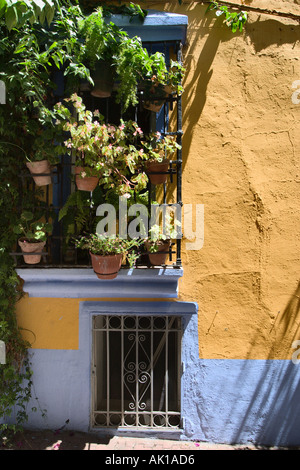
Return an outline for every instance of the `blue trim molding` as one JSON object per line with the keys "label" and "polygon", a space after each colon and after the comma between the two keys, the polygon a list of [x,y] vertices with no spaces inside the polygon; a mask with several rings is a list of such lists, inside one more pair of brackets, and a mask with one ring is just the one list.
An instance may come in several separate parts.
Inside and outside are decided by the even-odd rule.
{"label": "blue trim molding", "polygon": [[174,298],[178,297],[178,281],[183,275],[183,269],[179,268],[153,268],[121,269],[117,277],[111,280],[99,280],[91,268],[84,269],[76,268],[65,269],[19,268],[16,273],[24,280],[23,290],[31,297],[66,298]]}
{"label": "blue trim molding", "polygon": [[108,19],[127,32],[130,37],[139,36],[143,42],[164,41],[179,41],[183,44],[185,44],[186,40],[188,21],[188,16],[168,12],[153,10],[148,10],[148,13],[143,22],[137,18],[133,19],[120,15],[111,15]]}

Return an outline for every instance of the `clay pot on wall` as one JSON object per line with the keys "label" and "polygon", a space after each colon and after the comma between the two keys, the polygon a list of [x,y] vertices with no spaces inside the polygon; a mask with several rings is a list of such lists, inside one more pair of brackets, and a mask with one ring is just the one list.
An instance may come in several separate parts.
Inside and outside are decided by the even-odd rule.
{"label": "clay pot on wall", "polygon": [[[36,254],[36,256],[34,253],[41,253],[46,243],[45,241],[39,242],[30,242],[25,239],[20,239],[19,238],[18,243],[21,249],[24,254],[23,256],[25,264],[37,264],[39,263],[41,259],[41,255],[40,254]],[[27,255],[24,253],[31,253],[33,254]]]}
{"label": "clay pot on wall", "polygon": [[92,192],[97,186],[99,181],[99,177],[95,176],[87,176],[86,168],[82,167],[75,167],[75,177],[76,185],[79,190]]}
{"label": "clay pot on wall", "polygon": [[150,161],[146,163],[146,172],[149,178],[151,183],[154,185],[165,183],[167,180],[168,171],[169,167],[169,159],[166,159],[161,162],[154,161]]}
{"label": "clay pot on wall", "polygon": [[[26,165],[28,168],[33,177],[34,181],[37,186],[43,186],[51,184],[51,169],[48,160],[41,160],[43,161],[27,162],[26,161]],[[40,174],[44,174],[44,176],[37,176]]]}
{"label": "clay pot on wall", "polygon": [[140,85],[140,89],[143,90],[144,95],[143,106],[146,109],[155,112],[159,112],[168,96],[171,92],[171,87],[160,85],[162,84],[154,85],[150,80],[146,80]]}
{"label": "clay pot on wall", "polygon": [[169,239],[167,240],[158,242],[157,245],[157,252],[153,253],[150,253],[150,249],[151,243],[147,241],[145,242],[145,246],[149,254],[148,254],[150,262],[153,265],[159,266],[165,264],[169,253],[169,251],[171,244],[171,240]]}
{"label": "clay pot on wall", "polygon": [[93,269],[99,279],[112,279],[116,278],[119,271],[121,267],[123,255],[122,254],[108,255],[103,256],[101,255],[97,255],[90,253],[92,264]]}
{"label": "clay pot on wall", "polygon": [[107,62],[100,60],[96,65],[95,69],[92,73],[91,76],[94,82],[94,86],[91,91],[91,95],[100,98],[105,98],[110,97],[112,92],[114,83],[113,70],[111,64]]}

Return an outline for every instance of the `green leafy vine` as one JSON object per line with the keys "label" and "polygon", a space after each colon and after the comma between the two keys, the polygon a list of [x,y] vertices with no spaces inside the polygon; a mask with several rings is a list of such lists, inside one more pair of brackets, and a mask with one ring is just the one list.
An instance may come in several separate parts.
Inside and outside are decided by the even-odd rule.
{"label": "green leafy vine", "polygon": [[218,17],[224,14],[224,21],[231,30],[234,33],[238,31],[242,32],[243,27],[247,20],[247,11],[229,11],[227,5],[221,5],[216,1],[212,1],[209,5],[206,11],[207,12],[211,10],[215,10]]}

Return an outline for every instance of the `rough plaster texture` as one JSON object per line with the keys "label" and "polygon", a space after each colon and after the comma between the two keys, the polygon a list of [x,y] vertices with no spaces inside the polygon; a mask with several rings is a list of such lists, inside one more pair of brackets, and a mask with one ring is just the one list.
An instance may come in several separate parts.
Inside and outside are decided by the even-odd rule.
{"label": "rough plaster texture", "polygon": [[[151,4],[151,8],[163,8],[189,15],[188,42],[183,51],[187,74],[184,84],[183,107],[184,111],[183,166],[183,203],[205,205],[204,246],[200,251],[184,251],[183,258],[184,275],[180,283],[180,299],[199,302],[199,351],[202,358],[290,359],[292,341],[300,336],[298,328],[299,303],[292,302],[297,294],[300,240],[299,205],[300,170],[299,165],[299,129],[300,105],[292,102],[293,82],[300,79],[299,45],[300,33],[299,23],[293,20],[272,15],[249,13],[247,25],[242,33],[233,34],[213,13],[205,14],[207,5],[187,1],[179,8],[177,2]],[[300,15],[299,1],[253,1],[243,2],[254,7],[273,9]]]}

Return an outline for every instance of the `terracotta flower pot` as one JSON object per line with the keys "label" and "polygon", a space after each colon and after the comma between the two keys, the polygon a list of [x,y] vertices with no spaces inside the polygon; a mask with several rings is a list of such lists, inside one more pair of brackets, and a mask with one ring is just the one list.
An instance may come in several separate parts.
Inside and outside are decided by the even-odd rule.
{"label": "terracotta flower pot", "polygon": [[[159,266],[165,264],[168,256],[169,249],[171,244],[171,240],[166,240],[164,241],[158,242],[157,251],[157,252],[148,254],[150,262],[153,265]],[[150,252],[150,246],[151,246],[150,242],[146,241],[145,244],[147,251]]]}
{"label": "terracotta flower pot", "polygon": [[161,162],[154,161],[150,161],[146,163],[146,172],[149,178],[151,183],[154,185],[165,183],[167,180],[168,171],[169,167],[169,161],[170,160],[166,159]]}
{"label": "terracotta flower pot", "polygon": [[159,112],[162,107],[164,103],[164,101],[154,100],[156,101],[146,101],[148,100],[144,101],[143,106],[146,109],[156,113]]}
{"label": "terracotta flower pot", "polygon": [[148,110],[155,112],[159,112],[163,105],[164,105],[165,101],[168,96],[168,92],[166,91],[164,86],[159,84],[160,85],[153,84],[152,80],[145,80],[141,83],[139,88],[143,91],[144,94],[143,107]]}
{"label": "terracotta flower pot", "polygon": [[101,255],[97,255],[90,253],[92,264],[93,269],[99,279],[112,279],[116,278],[119,271],[121,267],[122,261],[122,254],[108,255],[103,256]]}
{"label": "terracotta flower pot", "polygon": [[112,92],[114,83],[113,76],[113,70],[110,63],[100,60],[96,65],[95,71],[93,71],[91,75],[94,82],[94,86],[91,92],[91,95],[100,98],[105,98],[110,97]]}
{"label": "terracotta flower pot", "polygon": [[[29,242],[23,239],[18,239],[18,243],[23,253],[39,253],[42,252],[44,247],[46,243],[45,241],[39,242]],[[39,263],[41,259],[41,255],[37,254],[37,255],[32,254],[30,255],[26,255],[24,254],[23,256],[25,264],[37,264]]]}
{"label": "terracotta flower pot", "polygon": [[[43,161],[30,162],[26,162],[26,164],[30,171],[33,176],[33,177],[34,181],[37,186],[42,186],[51,184],[51,178],[50,174],[51,170],[48,160],[41,160]],[[47,174],[44,176],[34,176],[40,174]]]}
{"label": "terracotta flower pot", "polygon": [[91,192],[92,191],[97,187],[99,180],[99,178],[95,176],[88,176],[86,175],[86,171],[84,167],[75,167],[75,177],[76,185],[79,190],[87,191]]}

